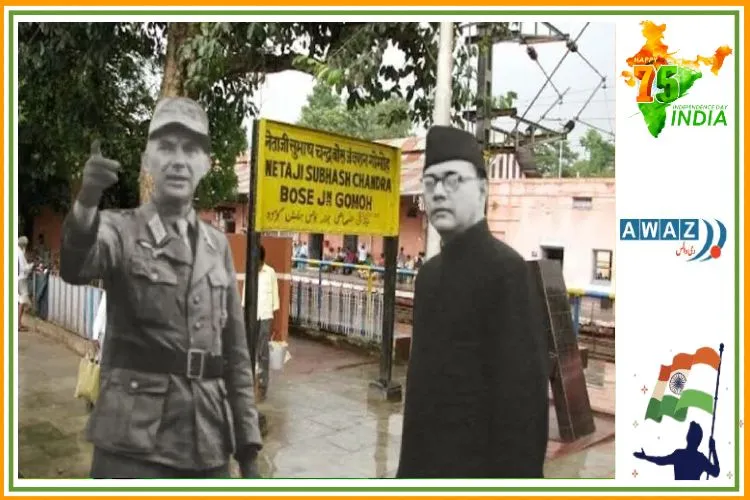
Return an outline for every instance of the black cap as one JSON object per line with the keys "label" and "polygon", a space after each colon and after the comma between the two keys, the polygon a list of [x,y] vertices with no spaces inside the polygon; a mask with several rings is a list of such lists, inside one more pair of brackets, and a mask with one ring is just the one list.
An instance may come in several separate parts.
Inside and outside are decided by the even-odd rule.
{"label": "black cap", "polygon": [[425,152],[425,170],[436,164],[452,160],[463,160],[472,163],[481,177],[486,177],[486,168],[482,151],[475,137],[470,133],[453,127],[436,125],[430,128],[427,134]]}

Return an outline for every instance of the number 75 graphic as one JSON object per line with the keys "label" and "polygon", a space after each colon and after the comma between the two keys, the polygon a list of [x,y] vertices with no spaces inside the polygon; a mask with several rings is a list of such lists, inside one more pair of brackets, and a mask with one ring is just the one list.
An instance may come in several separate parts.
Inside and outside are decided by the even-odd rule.
{"label": "number 75 graphic", "polygon": [[[662,65],[657,69],[652,65],[636,65],[634,68],[634,77],[640,80],[637,99],[637,103],[650,103],[654,102],[654,97],[659,103],[668,104],[676,100],[680,96],[679,87],[680,83],[677,77],[678,67],[674,65]],[[661,91],[652,96],[652,91],[654,80],[656,80],[656,88]]]}

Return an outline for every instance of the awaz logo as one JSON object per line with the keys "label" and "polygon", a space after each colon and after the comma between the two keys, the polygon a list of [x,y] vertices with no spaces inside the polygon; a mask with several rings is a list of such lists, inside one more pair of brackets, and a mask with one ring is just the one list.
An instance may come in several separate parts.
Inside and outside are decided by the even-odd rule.
{"label": "awaz logo", "polygon": [[[722,254],[722,250],[727,238],[727,231],[725,225],[720,221],[715,219],[714,224],[704,219],[620,219],[620,241],[682,241],[682,245],[675,250],[675,256],[680,257],[685,257],[688,262],[697,261],[702,262],[719,258]],[[702,227],[705,231],[705,235],[703,235]]]}

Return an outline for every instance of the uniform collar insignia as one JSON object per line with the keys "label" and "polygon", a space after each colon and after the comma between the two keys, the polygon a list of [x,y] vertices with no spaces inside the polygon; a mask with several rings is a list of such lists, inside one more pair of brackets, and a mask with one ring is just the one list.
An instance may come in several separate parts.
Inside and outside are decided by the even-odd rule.
{"label": "uniform collar insignia", "polygon": [[153,214],[148,222],[148,226],[152,236],[156,245],[160,245],[167,237],[167,232],[158,214]]}
{"label": "uniform collar insignia", "polygon": [[202,236],[206,242],[209,247],[213,250],[216,250],[216,247],[212,237],[210,235],[204,224],[200,223],[199,223],[201,231]]}

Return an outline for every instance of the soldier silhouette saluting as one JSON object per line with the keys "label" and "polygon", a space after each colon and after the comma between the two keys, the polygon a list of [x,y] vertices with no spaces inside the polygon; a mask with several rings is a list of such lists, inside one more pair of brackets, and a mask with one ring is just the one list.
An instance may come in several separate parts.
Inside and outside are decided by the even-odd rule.
{"label": "soldier silhouette saluting", "polygon": [[718,477],[720,470],[718,458],[715,447],[715,442],[713,438],[709,438],[709,458],[697,450],[704,436],[701,426],[694,421],[690,423],[687,435],[687,447],[683,449],[677,449],[669,455],[660,457],[646,455],[643,450],[633,453],[636,458],[646,460],[657,465],[673,465],[675,480],[699,480],[703,473],[707,473],[713,477]]}

